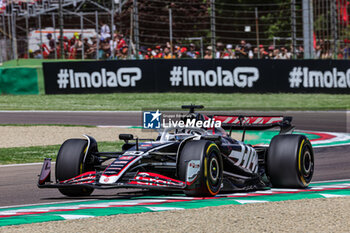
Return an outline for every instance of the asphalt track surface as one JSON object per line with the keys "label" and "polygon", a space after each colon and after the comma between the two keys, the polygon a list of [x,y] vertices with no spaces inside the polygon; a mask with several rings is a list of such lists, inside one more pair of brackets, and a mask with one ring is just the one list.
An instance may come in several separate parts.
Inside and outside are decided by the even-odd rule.
{"label": "asphalt track surface", "polygon": [[[56,124],[79,125],[105,125],[128,126],[138,126],[142,125],[142,111],[126,112],[95,112],[53,111],[0,111],[0,124]],[[335,132],[350,132],[350,111],[294,111],[280,112],[276,111],[272,112],[257,112],[237,111],[231,113],[236,115],[241,114],[250,115],[274,115],[293,116],[293,123],[296,127],[298,129]],[[229,114],[229,112],[225,112],[225,114]]]}
{"label": "asphalt track surface", "polygon": [[[80,200],[75,198],[67,198],[62,195],[55,189],[38,189],[36,185],[38,177],[36,176],[40,173],[41,165],[31,165],[17,166],[0,166],[0,207],[17,205],[41,203],[62,202]],[[38,112],[0,112],[0,124],[58,124],[101,125],[141,125],[141,112]],[[338,147],[319,148],[315,149],[315,172],[313,181],[322,181],[340,179],[350,179],[350,146],[336,146]],[[349,113],[333,111],[331,112],[285,112],[284,115],[293,116],[293,122],[297,129],[336,132],[349,132]],[[113,199],[133,195],[141,195],[138,191],[127,193],[130,190],[95,190],[94,194],[87,199]],[[278,113],[274,111],[274,116]]]}

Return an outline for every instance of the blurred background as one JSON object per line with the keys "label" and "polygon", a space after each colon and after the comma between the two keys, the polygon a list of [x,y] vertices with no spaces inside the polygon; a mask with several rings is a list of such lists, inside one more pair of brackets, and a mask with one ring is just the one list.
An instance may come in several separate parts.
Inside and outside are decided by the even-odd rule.
{"label": "blurred background", "polygon": [[226,59],[348,59],[350,55],[349,45],[350,41],[349,18],[349,0],[268,0],[178,0],[174,1],[158,0],[0,0],[0,62],[22,58],[53,59],[96,59],[100,60],[131,59],[166,59],[179,58],[196,59],[200,58],[209,59],[221,58]]}

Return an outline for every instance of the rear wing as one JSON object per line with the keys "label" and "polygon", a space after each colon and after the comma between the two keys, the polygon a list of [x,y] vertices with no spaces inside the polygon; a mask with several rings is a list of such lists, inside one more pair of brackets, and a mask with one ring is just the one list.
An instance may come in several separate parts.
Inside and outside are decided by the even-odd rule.
{"label": "rear wing", "polygon": [[222,121],[222,127],[226,130],[261,130],[273,128],[278,127],[280,128],[280,134],[285,134],[293,131],[294,127],[291,125],[292,117],[286,116],[288,117],[280,116],[253,116],[231,115],[214,115],[209,117],[216,121]]}

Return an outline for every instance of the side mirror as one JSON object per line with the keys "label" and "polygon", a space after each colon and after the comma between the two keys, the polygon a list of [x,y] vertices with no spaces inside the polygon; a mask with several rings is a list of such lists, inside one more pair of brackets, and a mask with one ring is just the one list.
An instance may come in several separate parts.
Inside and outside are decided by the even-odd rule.
{"label": "side mirror", "polygon": [[132,134],[119,134],[119,139],[122,140],[126,141],[131,140],[135,139],[134,138]]}

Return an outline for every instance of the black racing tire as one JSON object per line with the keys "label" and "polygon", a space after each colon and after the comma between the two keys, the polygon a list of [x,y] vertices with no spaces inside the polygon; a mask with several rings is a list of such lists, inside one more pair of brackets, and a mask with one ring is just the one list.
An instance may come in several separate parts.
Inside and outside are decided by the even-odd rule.
{"label": "black racing tire", "polygon": [[180,180],[187,182],[187,171],[189,164],[191,160],[195,160],[199,161],[199,170],[196,177],[193,182],[184,192],[188,196],[214,196],[219,193],[223,180],[223,163],[220,151],[216,144],[214,142],[206,140],[193,140],[186,143],[183,148],[180,155],[178,165],[178,173]]}
{"label": "black racing tire", "polygon": [[[72,178],[90,170],[92,168],[84,166],[83,161],[86,149],[87,149],[87,140],[81,139],[67,139],[61,146],[57,156],[56,163],[55,172],[57,181],[63,181]],[[59,188],[59,191],[64,195],[73,197],[80,196],[88,196],[92,193],[94,189],[87,187],[71,187],[67,188]]]}
{"label": "black racing tire", "polygon": [[314,153],[310,142],[305,135],[292,134],[287,135],[277,135],[272,139],[268,150],[267,163],[267,174],[273,187],[288,188],[306,188],[310,184],[314,170]]}

